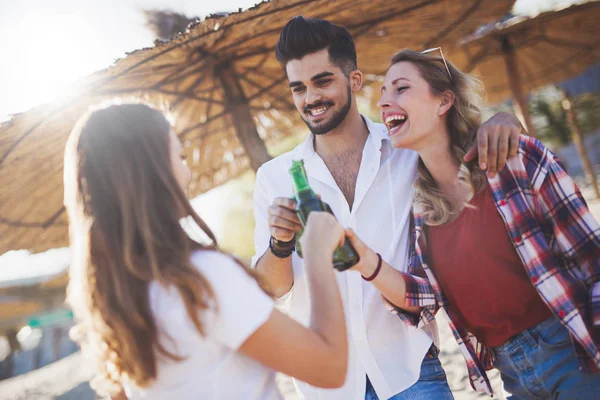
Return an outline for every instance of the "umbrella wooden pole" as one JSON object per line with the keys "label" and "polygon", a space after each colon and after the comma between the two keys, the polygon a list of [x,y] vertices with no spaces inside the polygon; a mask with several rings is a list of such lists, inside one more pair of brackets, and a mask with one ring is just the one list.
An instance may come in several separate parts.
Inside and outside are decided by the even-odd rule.
{"label": "umbrella wooden pole", "polygon": [[231,63],[225,63],[215,67],[215,74],[218,78],[222,86],[225,97],[225,101],[226,107],[230,110],[233,123],[239,140],[250,160],[250,164],[254,171],[257,171],[260,166],[271,159],[268,153],[264,142],[260,137],[250,111],[249,103],[245,96],[236,74]]}
{"label": "umbrella wooden pole", "polygon": [[520,113],[529,135],[535,137],[535,130],[531,120],[528,104],[523,91],[514,48],[508,37],[504,36],[502,39],[502,50],[503,50],[507,76],[510,88],[516,104],[517,113]]}
{"label": "umbrella wooden pole", "polygon": [[600,191],[598,185],[594,168],[588,156],[585,146],[584,140],[576,114],[573,108],[571,96],[564,90],[560,90],[562,97],[562,106],[566,113],[567,119],[572,132],[573,140],[580,156],[582,163],[583,169],[589,184],[591,185],[594,191],[596,198],[600,198]]}

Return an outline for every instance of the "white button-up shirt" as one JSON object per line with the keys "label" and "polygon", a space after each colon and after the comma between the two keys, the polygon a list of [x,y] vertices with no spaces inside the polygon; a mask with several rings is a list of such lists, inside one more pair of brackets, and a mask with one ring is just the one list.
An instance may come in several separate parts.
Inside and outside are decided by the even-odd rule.
{"label": "white button-up shirt", "polygon": [[[293,193],[291,180],[288,171],[293,160],[303,159],[311,188],[329,205],[342,225],[353,229],[368,246],[380,254],[385,261],[398,270],[406,271],[408,256],[409,215],[412,201],[411,190],[416,174],[418,154],[409,150],[393,149],[384,124],[375,124],[363,116],[370,133],[365,144],[356,184],[354,203],[351,209],[324,162],[314,150],[312,133],[295,149],[264,164],[258,171],[254,195],[255,237],[256,254],[252,261],[253,266],[268,249],[270,235],[267,210],[276,197],[290,197]],[[367,374],[380,399],[387,399],[411,386],[418,380],[422,361],[431,344],[431,340],[425,332],[405,324],[384,305],[380,293],[371,283],[364,281],[357,271],[346,271],[337,275],[348,328],[349,340],[349,365],[345,385],[338,389],[319,389],[299,381],[294,382],[304,399],[364,400]],[[294,282],[292,290],[282,298],[290,316],[307,326],[310,320],[310,302],[303,260],[294,252],[292,259]]]}

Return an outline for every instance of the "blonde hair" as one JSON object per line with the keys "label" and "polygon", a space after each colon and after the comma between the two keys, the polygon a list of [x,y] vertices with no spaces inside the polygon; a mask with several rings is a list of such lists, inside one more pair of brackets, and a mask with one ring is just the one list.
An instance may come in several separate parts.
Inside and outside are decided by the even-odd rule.
{"label": "blonde hair", "polygon": [[[407,49],[396,54],[392,59],[392,65],[402,62],[409,62],[416,66],[424,80],[429,83],[432,93],[440,95],[446,91],[451,91],[455,97],[455,101],[447,113],[447,127],[450,137],[450,145],[452,154],[460,166],[458,178],[460,183],[468,189],[470,194],[463,206],[469,207],[468,203],[475,193],[481,191],[487,183],[485,172],[480,169],[476,162],[465,164],[462,159],[476,139],[477,131],[481,123],[482,91],[481,82],[470,75],[460,71],[451,63],[447,61],[450,77],[442,57],[429,53],[425,54]],[[441,225],[454,219],[460,212],[462,207],[458,206],[440,189],[423,162],[419,159],[418,176],[414,186],[414,200],[427,225],[434,226]]]}

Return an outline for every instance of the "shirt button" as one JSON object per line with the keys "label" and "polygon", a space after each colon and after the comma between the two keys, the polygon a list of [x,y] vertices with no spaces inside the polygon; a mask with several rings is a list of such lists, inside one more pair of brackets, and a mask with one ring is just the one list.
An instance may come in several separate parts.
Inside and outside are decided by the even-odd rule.
{"label": "shirt button", "polygon": [[532,279],[532,281],[534,284],[538,282],[538,277],[534,276]]}
{"label": "shirt button", "polygon": [[499,203],[500,206],[504,206],[508,203],[504,200],[500,200]]}
{"label": "shirt button", "polygon": [[522,242],[522,238],[520,236],[516,236],[514,239],[515,243],[519,244],[520,243]]}
{"label": "shirt button", "polygon": [[566,314],[564,310],[560,310],[558,314],[558,315],[560,318],[564,318],[565,314]]}

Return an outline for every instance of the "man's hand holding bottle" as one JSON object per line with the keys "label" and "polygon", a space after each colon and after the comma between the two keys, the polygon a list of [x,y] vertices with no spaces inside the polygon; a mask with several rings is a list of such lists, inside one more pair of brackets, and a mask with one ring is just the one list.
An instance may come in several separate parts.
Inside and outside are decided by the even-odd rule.
{"label": "man's hand holding bottle", "polygon": [[296,202],[292,199],[284,197],[279,197],[274,199],[273,203],[268,209],[268,222],[271,236],[279,242],[288,242],[294,239],[294,234],[303,228],[296,212]]}

